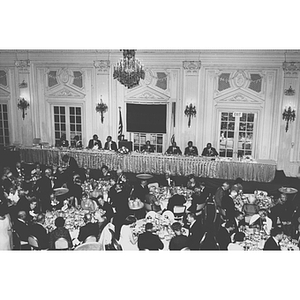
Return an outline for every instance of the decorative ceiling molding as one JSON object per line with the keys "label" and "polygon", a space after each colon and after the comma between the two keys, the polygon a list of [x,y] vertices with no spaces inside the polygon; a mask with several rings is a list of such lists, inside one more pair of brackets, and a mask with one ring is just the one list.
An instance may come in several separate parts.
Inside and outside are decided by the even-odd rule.
{"label": "decorative ceiling molding", "polygon": [[298,72],[300,71],[300,62],[283,62],[283,68],[285,75],[289,77],[289,76],[296,77],[298,76]]}
{"label": "decorative ceiling molding", "polygon": [[48,97],[59,98],[83,98],[86,96],[80,93],[77,93],[77,92],[67,87],[63,87],[63,88],[57,91],[50,93],[52,94],[47,95]]}
{"label": "decorative ceiling molding", "polygon": [[238,92],[240,93],[232,93],[228,95],[223,95],[225,96],[216,99],[214,100],[218,103],[241,103],[248,104],[246,103],[253,104],[261,104],[261,106],[264,102],[263,99],[256,97],[247,93],[242,93]]}
{"label": "decorative ceiling molding", "polygon": [[4,89],[4,88],[1,84],[0,89],[0,97],[5,97],[5,98],[10,96],[10,92],[8,90]]}
{"label": "decorative ceiling molding", "polygon": [[152,88],[145,86],[131,93],[128,93],[126,97],[126,99],[130,101],[130,100],[134,101],[141,100],[149,100],[157,102],[166,102],[168,101],[170,97]]}
{"label": "decorative ceiling molding", "polygon": [[108,60],[96,60],[95,59],[94,64],[95,69],[96,67],[97,75],[102,74],[107,74],[109,73],[110,65],[110,61]]}
{"label": "decorative ceiling molding", "polygon": [[193,75],[197,75],[201,67],[201,61],[183,61],[183,67],[187,74]]}

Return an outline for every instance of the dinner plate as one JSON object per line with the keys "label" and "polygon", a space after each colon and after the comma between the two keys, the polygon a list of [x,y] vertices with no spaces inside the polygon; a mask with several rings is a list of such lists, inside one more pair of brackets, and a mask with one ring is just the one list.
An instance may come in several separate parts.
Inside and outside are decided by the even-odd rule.
{"label": "dinner plate", "polygon": [[294,188],[288,187],[282,187],[278,189],[280,190],[279,191],[282,193],[289,194],[293,194],[297,192],[298,192],[298,190]]}
{"label": "dinner plate", "polygon": [[149,174],[139,174],[135,176],[137,177],[137,178],[145,180],[153,178],[153,175]]}
{"label": "dinner plate", "polygon": [[66,194],[69,190],[68,188],[55,188],[54,191],[55,196],[58,196]]}

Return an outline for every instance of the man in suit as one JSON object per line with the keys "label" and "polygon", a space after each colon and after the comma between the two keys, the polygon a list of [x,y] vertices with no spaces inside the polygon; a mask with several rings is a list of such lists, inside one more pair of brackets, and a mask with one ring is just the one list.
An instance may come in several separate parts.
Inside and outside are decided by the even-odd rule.
{"label": "man in suit", "polygon": [[189,156],[198,156],[198,150],[196,146],[193,146],[193,142],[191,141],[188,142],[188,147],[185,148],[184,155]]}
{"label": "man in suit", "polygon": [[229,195],[225,195],[222,200],[222,208],[225,212],[225,218],[232,223],[234,223],[235,212],[235,208],[234,199],[235,199],[237,195],[237,191],[235,190],[231,190]]}
{"label": "man in suit", "polygon": [[147,223],[145,226],[145,232],[139,235],[138,240],[138,246],[139,250],[162,250],[164,246],[158,235],[152,233],[153,228],[153,224],[151,223]]}
{"label": "man in suit", "polygon": [[47,233],[47,231],[44,226],[45,218],[44,214],[38,214],[36,218],[36,221],[30,226],[29,227],[29,235],[31,235],[37,238],[40,249],[48,249],[49,247],[49,237]]}
{"label": "man in suit", "polygon": [[164,176],[160,182],[160,185],[163,186],[169,187],[173,187],[177,184],[175,184],[175,180],[170,177],[171,173],[172,172],[168,171],[164,174]]}
{"label": "man in suit", "polygon": [[80,227],[78,238],[79,241],[84,242],[88,236],[94,236],[97,238],[99,234],[99,224],[97,223],[92,223],[92,218],[91,214],[87,213],[84,217],[84,220],[86,224],[84,226]]}
{"label": "man in suit", "polygon": [[148,153],[152,153],[154,152],[154,148],[153,145],[151,145],[149,140],[147,140],[145,145],[143,145],[141,150],[143,151],[141,152]]}
{"label": "man in suit", "polygon": [[52,172],[51,168],[47,168],[41,178],[37,181],[36,188],[37,195],[41,202],[41,206],[43,213],[47,210],[52,210],[50,196],[53,192],[54,183],[51,178]]}
{"label": "man in suit", "polygon": [[177,146],[176,142],[172,142],[172,145],[168,147],[167,152],[166,150],[166,154],[168,154],[181,155],[182,153],[182,152],[179,146]]}
{"label": "man in suit", "polygon": [[278,227],[271,229],[271,237],[266,240],[263,250],[281,250],[280,243],[283,237],[283,232],[282,228]]}
{"label": "man in suit", "polygon": [[102,144],[100,140],[98,138],[97,134],[94,134],[93,137],[93,139],[90,139],[88,144],[88,148],[91,149],[95,149],[97,150],[102,148]]}
{"label": "man in suit", "polygon": [[147,182],[147,180],[142,180],[136,185],[135,185],[133,193],[133,198],[137,198],[141,200],[143,202],[145,201],[145,197],[148,193],[149,195],[149,190]]}
{"label": "man in suit", "polygon": [[190,206],[188,210],[195,213],[197,215],[195,216],[199,216],[201,214],[206,202],[206,200],[209,195],[208,188],[207,190],[205,182],[200,182],[199,185],[194,188],[194,192],[192,196],[192,205]]}
{"label": "man in suit", "polygon": [[175,235],[171,240],[169,244],[169,250],[180,250],[188,247],[188,241],[189,243],[188,237],[182,234],[182,225],[178,222],[174,222],[171,226],[172,230],[174,231]]}
{"label": "man in suit", "polygon": [[184,196],[180,194],[176,194],[178,193],[175,194],[170,198],[169,199],[167,207],[167,210],[169,210],[173,212],[175,206],[183,206],[186,201]]}
{"label": "man in suit", "polygon": [[[19,211],[17,215],[17,219],[14,223],[13,227],[15,231],[18,235],[20,239],[21,245],[21,249],[27,249],[26,246],[27,243],[28,245],[29,228],[27,223],[26,222],[26,218],[27,216],[25,211]],[[22,244],[26,247],[24,248],[23,246],[22,248]]]}
{"label": "man in suit", "polygon": [[112,137],[110,136],[108,136],[105,143],[104,149],[106,150],[110,150],[117,151],[117,146],[116,142],[112,141]]}
{"label": "man in suit", "polygon": [[218,153],[215,148],[213,148],[211,143],[207,143],[207,146],[203,149],[202,154],[202,156],[213,157],[218,156]]}
{"label": "man in suit", "polygon": [[234,232],[235,228],[235,227],[234,223],[230,222],[225,222],[223,223],[222,223],[219,229],[216,234],[216,240],[219,245],[220,250],[228,250],[228,246],[230,242],[231,244],[231,237]]}
{"label": "man in suit", "polygon": [[196,219],[196,215],[192,212],[189,212],[187,215],[187,221],[189,225],[189,230],[188,243],[190,250],[199,250],[200,246],[200,242],[204,234],[204,229],[200,221],[201,220]]}

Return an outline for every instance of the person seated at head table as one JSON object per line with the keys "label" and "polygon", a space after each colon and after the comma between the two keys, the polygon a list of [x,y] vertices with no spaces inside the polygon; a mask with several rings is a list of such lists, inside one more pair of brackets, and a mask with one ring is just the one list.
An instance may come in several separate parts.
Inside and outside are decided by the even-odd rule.
{"label": "person seated at head table", "polygon": [[281,248],[280,243],[283,238],[283,229],[279,227],[276,227],[271,230],[271,235],[265,242],[263,250],[279,250],[280,252]]}
{"label": "person seated at head table", "polygon": [[96,134],[94,134],[92,139],[89,140],[88,147],[86,148],[97,150],[102,148],[102,144],[100,140],[98,139],[98,135]]}
{"label": "person seated at head table", "polygon": [[189,156],[198,156],[198,150],[196,146],[193,146],[193,142],[191,141],[189,141],[188,144],[189,145],[185,148],[184,155]]}
{"label": "person seated at head table", "polygon": [[227,249],[230,251],[244,251],[244,246],[243,248],[242,244],[245,238],[245,233],[241,232],[236,232],[233,236],[233,240],[230,244],[229,242]]}
{"label": "person seated at head table", "polygon": [[161,250],[165,247],[164,246],[158,235],[154,234],[153,231],[153,224],[151,223],[146,223],[145,228],[145,232],[140,234],[138,237],[138,246],[139,250]]}
{"label": "person seated at head table", "polygon": [[58,147],[69,147],[69,142],[66,137],[66,134],[62,134],[59,141],[57,141],[55,146]]}
{"label": "person seated at head table", "polygon": [[179,146],[178,147],[175,141],[173,141],[171,146],[169,146],[166,152],[166,154],[168,154],[181,155],[182,153],[182,152]]}
{"label": "person seated at head table", "polygon": [[90,213],[86,213],[84,216],[85,225],[81,226],[79,230],[78,239],[80,242],[84,242],[88,236],[95,236],[97,240],[99,233],[99,226],[98,222],[92,222],[92,216]]}
{"label": "person seated at head table", "polygon": [[169,171],[165,172],[165,173],[163,177],[160,181],[160,186],[170,187],[174,187],[176,184],[174,179],[172,178],[171,177],[171,173],[172,172]]}
{"label": "person seated at head table", "polygon": [[180,250],[184,248],[187,248],[189,244],[188,237],[182,233],[182,226],[180,222],[174,222],[171,226],[172,229],[175,235],[170,241],[169,246],[169,250]]}
{"label": "person seated at head table", "polygon": [[117,151],[118,147],[117,149],[117,146],[116,142],[113,141],[111,136],[108,136],[105,143],[104,149],[106,150],[110,150]]}
{"label": "person seated at head table", "polygon": [[218,153],[214,147],[213,148],[211,143],[207,143],[207,145],[203,150],[201,155],[204,156],[213,157],[218,156]]}
{"label": "person seated at head table", "polygon": [[149,140],[147,140],[145,145],[142,146],[141,151],[144,153],[154,153],[154,146],[152,145],[151,144]]}
{"label": "person seated at head table", "polygon": [[75,135],[73,141],[71,141],[71,147],[74,148],[82,148],[82,144],[81,140],[80,140],[78,135]]}
{"label": "person seated at head table", "polygon": [[51,232],[50,231],[49,242],[49,250],[54,250],[55,248],[55,242],[60,238],[64,238],[67,240],[68,244],[68,249],[71,249],[73,246],[71,236],[69,230],[64,227],[65,223],[65,221],[63,217],[57,217],[55,220],[55,224],[56,228]]}
{"label": "person seated at head table", "polygon": [[249,224],[250,227],[254,227],[258,226],[260,230],[263,230],[269,235],[272,228],[272,220],[267,216],[268,214],[266,209],[260,208],[262,209],[259,209],[258,213],[253,215],[250,219]]}

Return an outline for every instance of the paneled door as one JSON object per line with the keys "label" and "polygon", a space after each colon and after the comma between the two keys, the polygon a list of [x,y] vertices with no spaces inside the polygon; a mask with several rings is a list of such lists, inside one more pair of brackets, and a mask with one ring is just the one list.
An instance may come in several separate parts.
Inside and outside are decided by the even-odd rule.
{"label": "paneled door", "polygon": [[257,117],[257,113],[249,112],[220,112],[219,150],[219,155],[222,157],[230,157],[234,159],[245,156],[254,156],[255,126],[256,121]]}

